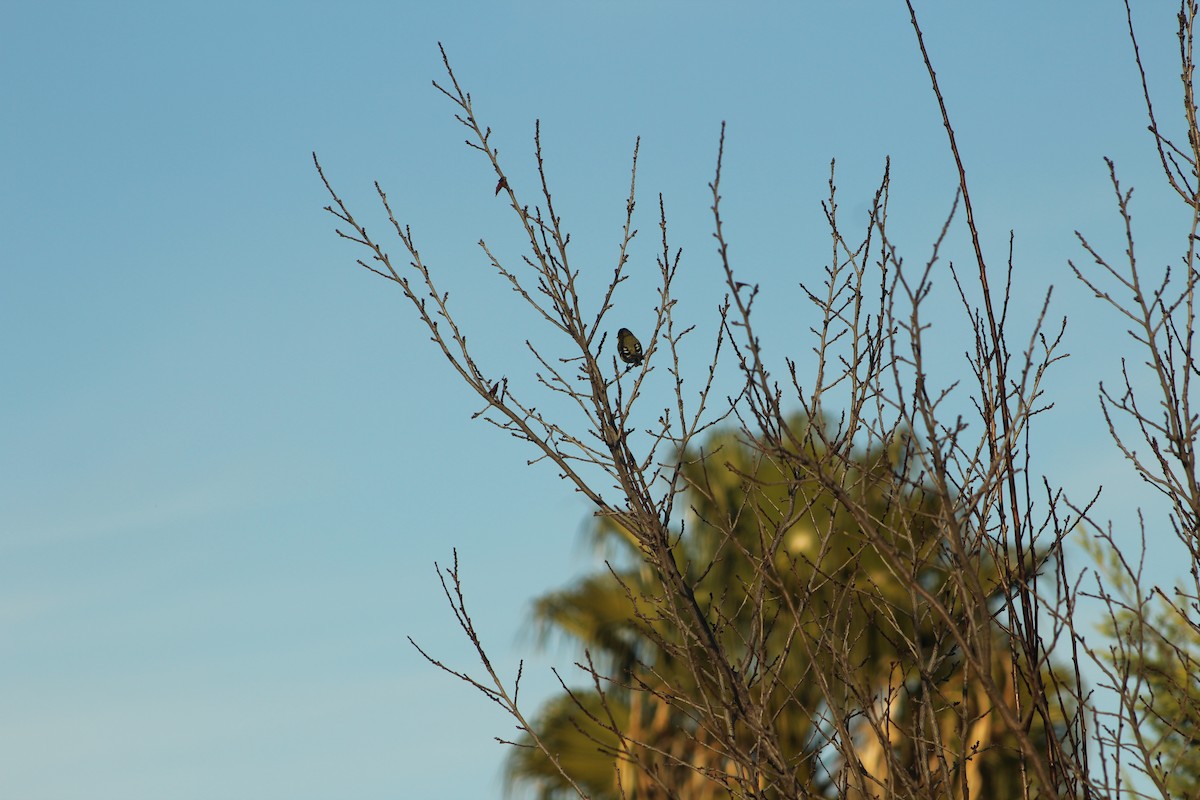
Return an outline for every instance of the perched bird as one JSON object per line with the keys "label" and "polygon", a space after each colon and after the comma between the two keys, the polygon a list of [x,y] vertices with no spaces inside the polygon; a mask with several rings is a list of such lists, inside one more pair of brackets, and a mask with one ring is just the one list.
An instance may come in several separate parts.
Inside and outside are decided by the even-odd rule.
{"label": "perched bird", "polygon": [[501,176],[495,188],[495,196],[498,196],[499,192],[504,189],[508,188],[506,177]]}
{"label": "perched bird", "polygon": [[626,328],[622,328],[618,330],[617,339],[617,348],[622,361],[633,366],[637,366],[641,364],[643,359],[643,352],[641,344],[631,331]]}

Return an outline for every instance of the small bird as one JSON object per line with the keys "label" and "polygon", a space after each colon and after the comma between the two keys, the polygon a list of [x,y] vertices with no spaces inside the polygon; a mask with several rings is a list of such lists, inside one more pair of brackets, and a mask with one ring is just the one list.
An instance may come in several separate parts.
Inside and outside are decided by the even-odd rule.
{"label": "small bird", "polygon": [[496,186],[494,195],[497,196],[504,189],[508,188],[506,177],[501,176]]}
{"label": "small bird", "polygon": [[625,327],[618,330],[617,339],[617,345],[618,353],[624,362],[633,366],[638,366],[642,363],[643,357],[643,352],[641,344],[631,331]]}

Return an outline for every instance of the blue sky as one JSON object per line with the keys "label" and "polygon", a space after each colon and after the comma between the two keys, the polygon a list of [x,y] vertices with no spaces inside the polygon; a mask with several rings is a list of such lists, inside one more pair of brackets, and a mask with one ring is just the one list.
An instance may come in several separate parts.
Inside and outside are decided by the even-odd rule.
{"label": "blue sky", "polygon": [[[892,228],[913,263],[922,263],[953,197],[954,177],[939,119],[903,6],[888,2],[762,3],[743,11],[721,2],[506,3],[24,3],[5,10],[1,35],[0,366],[0,795],[27,799],[499,797],[500,759],[513,726],[478,695],[424,664],[404,639],[409,634],[452,666],[475,666],[442,601],[432,566],[458,547],[477,623],[502,670],[527,657],[529,707],[553,687],[548,666],[570,662],[566,648],[538,654],[526,627],[529,600],[596,565],[578,537],[589,516],[584,502],[516,442],[469,418],[478,407],[457,385],[395,290],[352,264],[358,253],[336,238],[310,155],[315,149],[344,198],[381,234],[386,221],[372,204],[371,180],[379,179],[447,285],[487,367],[527,383],[534,372],[520,342],[544,334],[518,314],[474,243],[482,237],[517,252],[511,219],[430,79],[441,78],[440,40],[495,138],[518,191],[531,197],[533,121],[539,118],[557,203],[575,237],[577,264],[605,275],[616,252],[633,141],[642,136],[636,272],[617,308],[634,329],[652,319],[657,192],[665,194],[674,242],[685,250],[680,307],[707,331],[721,290],[707,206],[720,122],[726,120],[725,228],[741,278],[764,286],[760,331],[777,358],[809,349],[800,280],[816,280],[829,250],[820,205],[834,157],[844,212],[863,216],[887,155],[892,157]],[[1069,275],[1076,228],[1120,252],[1104,155],[1138,188],[1134,211],[1144,263],[1173,261],[1184,246],[1180,209],[1159,180],[1119,2],[1053,3],[919,3],[927,39],[958,131],[992,263],[1003,264],[1009,229],[1016,230],[1016,313],[1025,319],[1053,283],[1055,317],[1070,317],[1064,362],[1047,385],[1058,406],[1047,419],[1034,462],[1079,496],[1104,483],[1101,513],[1128,527],[1136,504],[1150,501],[1106,439],[1094,387],[1119,377],[1117,355],[1132,353],[1118,320]],[[1148,68],[1168,120],[1176,119],[1173,10],[1138,10]],[[962,375],[963,311],[950,302],[934,321],[944,383]],[[1162,527],[1150,532],[1154,567],[1174,559]],[[966,264],[966,238],[958,227],[947,254]]]}

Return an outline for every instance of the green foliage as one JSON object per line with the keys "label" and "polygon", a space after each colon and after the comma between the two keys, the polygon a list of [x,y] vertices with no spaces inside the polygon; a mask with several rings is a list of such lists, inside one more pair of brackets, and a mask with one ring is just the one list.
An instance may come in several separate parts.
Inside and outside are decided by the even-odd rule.
{"label": "green foliage", "polygon": [[[882,780],[898,763],[933,796],[956,796],[961,783],[989,786],[987,797],[1018,797],[1022,777],[1016,750],[949,633],[913,586],[921,586],[954,614],[962,614],[947,568],[944,505],[906,473],[907,441],[842,459],[827,458],[819,436],[805,436],[803,450],[772,458],[757,444],[722,432],[681,460],[689,489],[674,554],[733,664],[745,675],[791,769],[814,796],[868,797],[868,786],[849,791],[846,752],[852,753],[859,770]],[[593,533],[612,553],[609,569],[536,601],[535,613],[545,635],[562,634],[583,645],[602,677],[572,692],[582,708],[564,694],[541,711],[537,735],[578,768],[569,771],[594,798],[619,798],[618,780],[629,797],[734,797],[724,775],[720,732],[707,729],[693,707],[715,676],[687,669],[687,648],[694,646],[664,610],[660,587],[640,557],[637,535],[601,518]],[[554,768],[536,749],[521,749],[508,761],[510,783],[535,786],[539,800],[572,796]],[[1005,687],[1014,707],[1028,708],[1028,690],[1013,686],[1006,638],[992,622],[993,681]],[[995,565],[979,564],[984,581],[995,579]],[[815,433],[800,420],[792,429]],[[884,720],[887,734],[869,723]],[[1060,685],[1047,671],[1047,686]]]}
{"label": "green foliage", "polygon": [[1141,592],[1142,581],[1117,549],[1083,539],[1084,545],[1101,569],[1115,595],[1108,595],[1109,616],[1101,629],[1112,642],[1106,661],[1114,670],[1114,677],[1127,688],[1121,697],[1129,704],[1128,715],[1141,723],[1130,728],[1128,734],[1141,740],[1140,750],[1155,754],[1149,768],[1155,771],[1157,780],[1174,798],[1200,798],[1200,624],[1182,609],[1196,609],[1195,601],[1179,591],[1173,601],[1160,592],[1147,596]]}

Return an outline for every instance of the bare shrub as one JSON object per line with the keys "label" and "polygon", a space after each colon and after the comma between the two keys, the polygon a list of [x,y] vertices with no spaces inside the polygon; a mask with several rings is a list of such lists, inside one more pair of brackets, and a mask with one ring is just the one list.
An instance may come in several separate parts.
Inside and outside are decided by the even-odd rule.
{"label": "bare shrub", "polygon": [[[494,670],[466,606],[457,563],[439,572],[446,599],[478,654],[481,672],[458,672],[422,650],[429,662],[469,683],[512,715],[522,733],[511,768],[545,797],[794,798],[1114,797],[1131,788],[1123,773],[1132,764],[1162,797],[1196,796],[1198,727],[1196,663],[1200,504],[1194,446],[1198,418],[1191,405],[1192,352],[1200,144],[1191,85],[1195,4],[1184,3],[1179,18],[1187,147],[1163,134],[1146,90],[1150,125],[1168,182],[1194,211],[1181,268],[1150,276],[1135,260],[1128,197],[1109,168],[1129,247],[1119,266],[1079,238],[1100,269],[1075,268],[1079,278],[1128,320],[1162,396],[1140,401],[1126,367],[1121,389],[1102,393],[1115,444],[1168,503],[1175,534],[1192,559],[1190,588],[1149,587],[1087,503],[1069,502],[1050,480],[1031,477],[1028,461],[1035,417],[1048,408],[1043,379],[1058,360],[1066,320],[1050,323],[1048,293],[1031,327],[1019,331],[1011,320],[1013,257],[985,253],[956,136],[912,5],[911,25],[937,99],[960,181],[942,232],[916,266],[898,252],[888,226],[890,168],[884,167],[867,222],[856,234],[840,217],[833,166],[825,208],[831,253],[820,285],[806,286],[817,369],[806,373],[790,358],[782,375],[771,372],[752,312],[761,289],[731,261],[721,218],[722,129],[711,188],[714,237],[725,283],[705,371],[686,373],[679,349],[698,329],[676,306],[674,287],[681,261],[660,195],[656,316],[640,336],[645,359],[617,358],[614,300],[626,279],[637,197],[636,145],[618,252],[603,290],[584,289],[563,218],[555,209],[538,127],[533,143],[540,185],[532,201],[518,194],[445,53],[442,91],[495,180],[528,247],[514,264],[480,241],[485,257],[546,331],[529,349],[540,366],[531,379],[481,370],[443,289],[378,183],[376,193],[406,256],[396,263],[337,194],[318,163],[342,236],[367,250],[360,265],[399,287],[454,370],[485,406],[476,416],[526,443],[589,501],[616,554],[604,573],[539,601],[538,616],[587,645],[576,676],[560,676],[562,695],[534,717],[518,703],[520,675],[510,685]],[[1101,530],[1094,550],[1111,568],[1092,593],[1108,604],[1114,637],[1110,650],[1092,648],[1077,623],[1078,581],[1068,570],[1063,545],[1068,534]],[[951,277],[969,322],[963,377],[927,363],[928,304],[934,275]],[[1121,702],[1117,711],[1101,711],[1082,679],[1082,663],[1098,663]],[[961,216],[974,256],[968,268],[941,263],[942,240]],[[647,415],[646,380],[657,370],[670,376],[671,405]],[[736,391],[718,390],[718,373],[727,364],[739,375]],[[949,410],[965,394],[971,417]],[[639,431],[631,421],[657,415],[657,423]]]}

